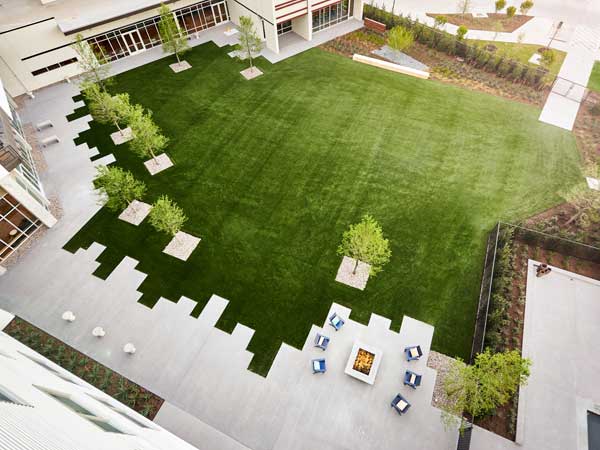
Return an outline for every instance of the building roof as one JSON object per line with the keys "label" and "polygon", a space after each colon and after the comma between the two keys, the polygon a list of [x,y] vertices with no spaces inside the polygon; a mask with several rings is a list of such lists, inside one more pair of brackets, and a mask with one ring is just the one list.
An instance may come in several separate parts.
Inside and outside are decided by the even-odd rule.
{"label": "building roof", "polygon": [[[162,1],[155,0],[59,0],[43,5],[40,0],[3,0],[0,6],[0,33],[24,26],[46,19],[55,18],[61,30],[67,35],[83,29],[138,12],[158,6]],[[163,3],[172,2],[167,0]]]}

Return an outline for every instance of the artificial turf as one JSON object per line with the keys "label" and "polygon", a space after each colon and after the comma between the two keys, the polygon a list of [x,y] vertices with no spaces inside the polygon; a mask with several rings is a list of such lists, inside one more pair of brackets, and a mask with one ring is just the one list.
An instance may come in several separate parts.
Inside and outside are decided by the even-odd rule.
{"label": "artificial turf", "polygon": [[[138,228],[117,219],[116,214],[102,208],[65,247],[72,252],[96,241],[108,247],[99,258],[98,276],[106,277],[126,254],[140,261],[137,269],[149,275],[140,287],[143,304],[151,306],[162,296],[176,302],[182,294],[198,302],[197,315],[213,293],[231,301],[216,326],[230,332],[238,321],[256,330],[248,349],[255,354],[250,368],[265,375],[282,341],[301,349],[312,324],[321,324],[332,301],[351,307],[353,319],[366,323],[373,312],[392,319],[392,328],[398,330],[405,314],[436,326],[432,348],[450,355],[469,356],[487,233],[497,220],[516,221],[559,202],[557,191],[576,181],[580,175],[578,154],[572,134],[538,121],[538,108],[432,81],[419,80],[357,63],[316,48],[274,65],[260,59],[257,64],[266,74],[248,83],[239,74],[243,64],[226,56],[227,51],[209,43],[193,49],[185,58],[194,68],[175,75],[168,67],[169,61],[163,59],[117,76],[113,92],[128,92],[132,100],[148,108],[171,141],[167,151],[176,165],[153,178],[125,145],[114,147],[108,137],[113,128],[94,124],[77,139],[99,148],[101,154],[114,153],[118,163],[148,184],[147,203],[166,193],[181,206],[190,218],[183,230],[203,239],[187,263],[161,253],[170,238],[153,230],[146,222]],[[367,212],[380,222],[394,252],[389,265],[362,292],[333,281],[342,258],[335,253],[343,231]]]}

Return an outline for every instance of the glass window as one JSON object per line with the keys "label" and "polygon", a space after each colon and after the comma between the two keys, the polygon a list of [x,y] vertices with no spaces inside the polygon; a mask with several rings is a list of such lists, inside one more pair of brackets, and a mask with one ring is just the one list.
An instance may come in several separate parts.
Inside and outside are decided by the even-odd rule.
{"label": "glass window", "polygon": [[326,28],[330,27],[348,19],[349,15],[348,7],[349,5],[349,0],[343,0],[339,2],[325,7],[315,11],[313,11],[313,32],[316,32]]}
{"label": "glass window", "polygon": [[[160,44],[161,42],[158,25],[160,18],[158,16],[127,26],[118,30],[113,31],[88,39],[88,43],[108,61],[113,61],[130,55],[137,52]],[[173,11],[180,26],[188,35],[214,26],[225,21],[229,20],[228,12],[225,1],[215,1],[210,0]]]}
{"label": "glass window", "polygon": [[290,20],[283,22],[277,24],[277,29],[278,35],[281,35],[289,32],[292,31],[292,22],[293,21]]}

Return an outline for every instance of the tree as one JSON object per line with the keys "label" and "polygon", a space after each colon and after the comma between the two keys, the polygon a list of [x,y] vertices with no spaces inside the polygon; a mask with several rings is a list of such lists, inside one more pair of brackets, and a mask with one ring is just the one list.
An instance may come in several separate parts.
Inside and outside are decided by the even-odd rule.
{"label": "tree", "polygon": [[515,16],[517,10],[515,6],[511,6],[506,9],[507,17],[511,18]]}
{"label": "tree", "polygon": [[458,8],[461,15],[465,16],[470,10],[472,6],[472,1],[470,0],[459,0],[458,3]]}
{"label": "tree", "polygon": [[391,251],[388,240],[383,237],[383,233],[381,227],[373,217],[367,214],[363,216],[361,222],[351,225],[348,230],[343,233],[342,241],[338,248],[337,253],[342,256],[347,256],[356,260],[353,272],[355,275],[359,260],[371,265],[370,275],[374,276],[383,269],[380,268],[387,263],[391,256]]}
{"label": "tree", "polygon": [[127,206],[134,200],[142,198],[146,191],[146,185],[141,181],[135,179],[131,172],[122,169],[118,167],[111,167],[100,165],[97,169],[97,173],[94,179],[94,184],[97,189],[104,193],[108,200],[105,205],[108,209],[116,211],[124,209]]}
{"label": "tree", "polygon": [[89,104],[90,112],[96,121],[102,124],[110,124],[115,125],[121,134],[122,136],[123,132],[121,125],[127,122],[130,116],[131,106],[128,93],[117,94],[113,96],[106,92],[100,92]]}
{"label": "tree", "polygon": [[527,15],[530,10],[534,5],[533,1],[529,0],[526,0],[520,4],[520,10],[521,14],[526,15]]}
{"label": "tree", "polygon": [[496,0],[495,3],[495,12],[498,13],[503,9],[506,7],[506,0]]}
{"label": "tree", "polygon": [[162,48],[165,53],[174,53],[178,63],[181,63],[180,56],[184,53],[189,50],[187,35],[181,31],[171,11],[168,6],[162,4],[159,10],[160,18],[158,26],[160,35],[162,42]]}
{"label": "tree", "polygon": [[402,26],[396,26],[389,31],[387,40],[390,47],[398,51],[403,51],[409,48],[413,45],[414,41],[414,37],[413,33]]}
{"label": "tree", "polygon": [[154,122],[150,111],[146,114],[140,113],[141,108],[134,108],[130,113],[128,117],[130,127],[134,136],[130,143],[130,148],[141,157],[152,157],[156,163],[156,153],[164,149],[168,144],[169,140],[166,136],[162,135],[159,127]]}
{"label": "tree", "polygon": [[448,424],[461,420],[461,429],[464,425],[463,413],[467,414],[471,420],[479,418],[494,412],[495,409],[507,403],[517,391],[520,386],[525,384],[530,372],[531,360],[521,357],[520,353],[516,350],[499,353],[493,353],[488,349],[483,353],[478,354],[473,365],[466,365],[460,360],[454,361],[444,382],[444,390],[448,401],[445,407],[443,420]]}
{"label": "tree", "polygon": [[463,25],[462,25],[458,27],[456,34],[458,40],[460,41],[464,40],[465,37],[468,32],[468,28]]}
{"label": "tree", "polygon": [[575,211],[565,224],[566,227],[576,220],[584,216],[597,220],[600,213],[600,192],[589,188],[586,183],[581,183],[576,185],[569,190],[560,194],[563,199],[574,207]]}
{"label": "tree", "polygon": [[250,68],[253,68],[253,55],[259,53],[262,48],[262,42],[260,38],[254,30],[254,25],[251,17],[240,16],[239,32],[239,44],[237,45],[237,49],[244,57],[243,59],[249,58]]}
{"label": "tree", "polygon": [[434,22],[434,28],[437,29],[443,29],[443,27],[447,24],[448,20],[446,16],[442,15],[439,15],[435,17]]}
{"label": "tree", "polygon": [[88,44],[83,38],[82,34],[76,34],[76,41],[72,47],[78,53],[78,64],[83,72],[82,77],[83,82],[90,82],[98,84],[102,91],[106,91],[112,80],[108,77],[110,70],[110,65],[101,52]]}
{"label": "tree", "polygon": [[546,49],[542,51],[541,50],[540,56],[541,56],[540,60],[540,64],[545,67],[548,68],[554,63],[555,59],[555,52],[551,49]]}
{"label": "tree", "polygon": [[166,233],[174,237],[181,229],[183,225],[188,219],[181,208],[167,196],[163,195],[154,203],[149,214],[149,222],[157,231]]}

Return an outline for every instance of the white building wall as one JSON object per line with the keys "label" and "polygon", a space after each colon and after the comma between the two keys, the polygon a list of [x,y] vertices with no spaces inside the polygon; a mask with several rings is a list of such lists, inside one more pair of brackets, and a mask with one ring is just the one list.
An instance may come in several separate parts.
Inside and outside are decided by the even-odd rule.
{"label": "white building wall", "polygon": [[[80,73],[79,64],[73,64],[36,76],[31,75],[32,71],[75,57],[77,53],[69,46],[76,41],[76,34],[65,35],[58,26],[58,19],[53,19],[0,34],[0,77],[5,81],[6,89],[14,97],[36,90],[53,83],[59,82]],[[86,38],[147,19],[158,15],[158,7],[140,13],[131,15],[124,18],[86,29],[80,33]],[[168,4],[172,10],[199,3],[199,0],[180,0]],[[251,0],[266,3],[272,0]],[[85,15],[83,6],[78,15]],[[29,58],[40,53],[44,54]],[[265,8],[261,6],[261,11]]]}
{"label": "white building wall", "polygon": [[[16,397],[23,405],[0,401],[0,449],[21,450],[30,449],[50,450],[194,450],[195,448],[82,380],[67,372],[4,333],[0,331],[0,392]],[[54,392],[70,399],[127,434],[116,433],[105,431],[71,410],[50,396],[45,392]],[[101,403],[97,399],[107,401],[149,428],[137,425]],[[74,382],[69,382],[29,359],[25,355],[41,360]]]}

